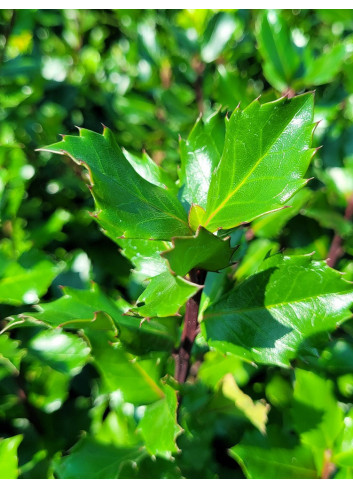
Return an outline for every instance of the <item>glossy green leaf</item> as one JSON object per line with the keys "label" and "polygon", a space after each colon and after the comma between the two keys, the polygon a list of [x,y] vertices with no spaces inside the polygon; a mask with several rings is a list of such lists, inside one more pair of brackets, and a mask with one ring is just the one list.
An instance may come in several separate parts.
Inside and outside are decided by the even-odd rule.
{"label": "glossy green leaf", "polygon": [[29,346],[30,353],[40,359],[43,363],[48,365],[62,373],[69,373],[72,375],[76,375],[88,361],[90,349],[86,342],[78,336],[57,330],[47,330],[39,333],[30,341]]}
{"label": "glossy green leaf", "polygon": [[117,479],[125,463],[138,458],[141,453],[139,448],[133,448],[117,447],[113,445],[100,443],[91,437],[84,437],[71,449],[70,453],[59,461],[55,463],[55,471],[59,478],[64,479]]}
{"label": "glossy green leaf", "polygon": [[348,467],[353,468],[353,448],[352,444],[353,432],[353,413],[351,409],[344,418],[343,421],[343,429],[340,435],[336,445],[335,452],[333,459],[333,463],[341,467]]}
{"label": "glossy green leaf", "polygon": [[22,440],[23,436],[21,435],[17,435],[9,438],[0,439],[0,479],[17,479],[19,474],[18,469],[18,462],[17,451],[18,447]]}
{"label": "glossy green leaf", "polygon": [[262,105],[256,100],[244,110],[237,108],[233,113],[227,123],[224,149],[220,162],[212,176],[203,226],[213,232],[220,228],[229,229],[254,219],[269,212],[281,209],[291,196],[307,183],[303,178],[315,150],[310,147],[314,128],[313,119],[313,94],[309,93],[289,99],[284,98]]}
{"label": "glossy green leaf", "polygon": [[162,253],[163,257],[168,260],[171,271],[183,277],[193,268],[203,269],[209,271],[217,271],[227,267],[231,264],[231,259],[235,248],[231,248],[229,239],[223,240],[214,235],[202,227],[199,227],[195,235],[191,237],[185,237],[175,238],[172,240],[173,248]]}
{"label": "glossy green leaf", "polygon": [[220,12],[212,19],[206,30],[202,44],[201,53],[202,58],[205,62],[209,63],[215,60],[223,50],[235,31],[240,36],[242,32],[240,21],[229,14],[225,12]]}
{"label": "glossy green leaf", "polygon": [[250,243],[245,255],[236,269],[234,276],[239,281],[250,276],[254,274],[262,264],[263,260],[269,255],[275,254],[278,251],[279,247],[277,243],[266,239],[258,239]]}
{"label": "glossy green leaf", "polygon": [[212,173],[218,164],[222,154],[225,132],[224,118],[217,112],[206,119],[199,118],[186,140],[180,139],[181,169],[180,179],[181,189],[181,199],[185,201],[190,205],[197,204],[202,207],[206,207],[207,199]]}
{"label": "glossy green leaf", "polygon": [[170,386],[166,385],[163,388],[164,394],[164,398],[154,403],[147,406],[139,425],[146,448],[152,455],[168,456],[178,450],[175,440],[182,430],[178,424],[176,415],[177,409],[177,394]]}
{"label": "glossy green leaf", "polygon": [[95,364],[100,374],[104,384],[108,392],[119,390],[125,402],[132,403],[138,405],[148,404],[163,398],[164,394],[159,381],[161,370],[160,357],[156,356],[138,358],[126,352],[119,343],[114,343],[114,332],[106,325],[106,330],[91,331],[87,334],[90,341]]}
{"label": "glossy green leaf", "polygon": [[176,186],[172,179],[163,168],[155,163],[149,156],[146,152],[143,152],[142,157],[139,157],[128,152],[127,150],[123,149],[123,153],[126,158],[137,173],[147,181],[162,188],[167,188],[171,190],[176,191]]}
{"label": "glossy green leaf", "polygon": [[265,260],[262,270],[237,286],[217,302],[208,308],[204,314],[204,330],[209,343],[224,352],[231,352],[251,361],[286,366],[302,351],[311,352],[321,335],[333,330],[339,324],[351,316],[350,308],[353,303],[353,291],[352,284],[344,280],[340,273],[328,267],[325,262],[313,262],[310,256],[298,256],[284,257],[276,255]]}
{"label": "glossy green leaf", "polygon": [[170,247],[170,243],[163,241],[155,241],[139,239],[120,239],[116,241],[122,248],[122,254],[130,260],[134,266],[134,271],[142,280],[153,277],[162,273],[168,271],[167,262],[161,257],[161,253],[167,251]]}
{"label": "glossy green leaf", "polygon": [[[87,331],[97,329],[97,320],[103,320],[103,329],[106,329],[104,325],[110,319],[109,330],[113,320],[118,332],[118,337],[129,350],[137,354],[153,351],[171,351],[175,341],[175,329],[173,324],[159,322],[153,319],[140,325],[140,319],[123,315],[131,306],[120,299],[114,301],[103,293],[95,283],[91,290],[77,290],[67,287],[63,288],[64,295],[55,301],[37,306],[40,312],[32,313],[23,313],[13,319],[8,326],[10,328],[31,326],[60,327],[69,330],[83,329]],[[97,317],[97,311],[103,311],[107,317]]]}
{"label": "glossy green leaf", "polygon": [[276,238],[288,221],[299,213],[302,208],[307,204],[313,192],[307,188],[303,188],[286,202],[286,208],[277,213],[271,213],[254,220],[252,223],[251,228],[256,237],[271,238]]}
{"label": "glossy green leaf", "polygon": [[26,351],[20,348],[20,342],[12,339],[6,334],[2,334],[0,337],[0,365],[3,365],[7,371],[13,374],[19,374],[19,368],[22,357],[25,355]]}
{"label": "glossy green leaf", "polygon": [[200,286],[178,276],[173,276],[170,272],[166,272],[154,277],[153,277],[143,293],[138,298],[136,307],[131,309],[132,312],[143,317],[164,317],[178,314],[180,308],[186,303],[188,299],[194,295],[200,290]]}
{"label": "glossy green leaf", "polygon": [[241,443],[231,448],[230,453],[237,461],[241,466],[247,478],[252,479],[312,479],[319,478],[309,449],[300,446],[292,448],[277,446],[271,446],[271,443],[259,434],[251,434],[244,437]]}
{"label": "glossy green leaf", "polygon": [[269,82],[278,90],[282,91],[289,87],[294,79],[300,64],[300,59],[299,50],[292,40],[288,26],[280,12],[273,10],[269,10],[264,12],[258,22],[257,31],[257,38],[260,52],[265,61],[264,68],[264,73]]}
{"label": "glossy green leaf", "polygon": [[55,143],[43,149],[45,151],[69,155],[77,164],[83,164],[88,168],[92,185],[92,191],[96,204],[98,221],[114,241],[121,236],[128,238],[155,239],[167,240],[174,236],[190,235],[186,214],[178,200],[168,191],[150,183],[140,176],[130,164],[117,144],[113,135],[109,129],[105,128],[102,135],[85,129],[80,129],[80,136],[65,136],[61,142]]}
{"label": "glossy green leaf", "polygon": [[0,304],[9,304],[16,305],[37,303],[40,296],[44,294],[55,277],[59,272],[59,267],[50,261],[45,259],[33,261],[31,264],[24,256],[17,261],[10,261],[0,255]]}
{"label": "glossy green leaf", "polygon": [[310,446],[317,455],[319,462],[319,469],[322,469],[321,464],[325,450],[332,450],[335,442],[343,427],[343,413],[338,404],[334,396],[332,382],[319,376],[315,372],[305,371],[300,369],[296,369],[295,374],[296,379],[294,388],[293,405],[291,413],[293,419],[294,425],[299,433],[303,444]]}

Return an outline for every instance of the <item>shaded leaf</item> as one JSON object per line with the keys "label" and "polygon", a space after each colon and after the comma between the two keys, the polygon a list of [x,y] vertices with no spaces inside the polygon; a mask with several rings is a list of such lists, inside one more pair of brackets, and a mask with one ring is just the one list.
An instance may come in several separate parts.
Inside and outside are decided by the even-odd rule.
{"label": "shaded leaf", "polygon": [[199,227],[195,235],[191,237],[179,237],[172,240],[173,248],[163,252],[162,256],[168,260],[171,270],[181,276],[185,276],[192,268],[198,268],[210,271],[217,271],[230,265],[232,256],[235,250],[234,248],[231,248],[229,239],[223,240],[214,235],[202,227]]}

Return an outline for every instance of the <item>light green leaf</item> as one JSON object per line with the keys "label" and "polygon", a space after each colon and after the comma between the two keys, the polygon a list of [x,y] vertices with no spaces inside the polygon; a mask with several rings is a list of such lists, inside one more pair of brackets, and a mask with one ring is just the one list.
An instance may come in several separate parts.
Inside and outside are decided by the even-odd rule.
{"label": "light green leaf", "polygon": [[18,462],[17,451],[18,447],[22,440],[22,435],[17,435],[10,438],[0,439],[0,479],[17,479],[18,475]]}
{"label": "light green leaf", "polygon": [[259,401],[254,401],[238,387],[237,383],[236,383],[232,374],[228,373],[223,379],[221,385],[222,392],[225,397],[233,401],[235,405],[246,417],[261,433],[266,433],[267,414],[269,410],[270,406]]}
{"label": "light green leaf", "polygon": [[186,303],[188,299],[194,295],[200,290],[200,286],[177,276],[173,276],[170,272],[166,272],[154,277],[153,277],[145,290],[140,296],[137,301],[137,306],[131,309],[131,311],[143,317],[165,317],[178,314],[179,309]]}
{"label": "light green leaf", "polygon": [[180,203],[172,193],[148,182],[137,173],[126,158],[117,143],[112,133],[108,128],[104,128],[103,135],[84,129],[80,129],[80,136],[64,136],[62,140],[41,150],[69,155],[76,163],[81,164],[88,168],[92,186],[91,190],[96,203],[98,221],[114,241],[121,236],[128,238],[153,239],[169,240],[173,236],[190,235],[186,214]]}
{"label": "light green leaf", "polygon": [[279,244],[275,242],[265,239],[257,239],[250,243],[245,255],[238,266],[234,275],[238,281],[242,280],[254,274],[262,264],[263,260],[267,257],[265,256],[276,253],[279,249]]}
{"label": "light green leaf", "polygon": [[225,132],[225,128],[224,119],[218,111],[206,119],[199,118],[186,140],[180,139],[181,168],[180,179],[181,189],[181,199],[189,204],[197,204],[202,207],[205,207],[207,202],[207,196],[213,171],[219,163],[222,154]]}
{"label": "light green leaf", "polygon": [[146,407],[145,413],[138,426],[141,431],[145,444],[147,450],[150,454],[170,457],[171,453],[175,453],[178,449],[175,440],[182,430],[178,424],[176,415],[177,409],[177,394],[170,386],[166,385],[162,388],[166,397]]}
{"label": "light green leaf", "polygon": [[343,422],[343,429],[340,435],[335,448],[334,452],[333,463],[341,467],[348,467],[353,468],[353,447],[352,443],[353,435],[353,410],[351,409],[348,414],[344,417]]}
{"label": "light green leaf", "polygon": [[255,371],[255,368],[248,363],[241,360],[236,356],[229,354],[225,355],[217,351],[210,351],[205,354],[204,359],[200,367],[198,374],[198,378],[209,387],[214,389],[219,386],[220,382],[227,374],[231,374],[239,386],[245,385],[250,380],[251,373]]}
{"label": "light green leaf", "polygon": [[341,274],[327,266],[325,262],[313,262],[310,256],[286,256],[276,255],[267,259],[258,273],[241,283],[205,311],[204,316],[204,324],[203,328],[209,343],[221,351],[234,353],[246,360],[262,363],[288,366],[290,361],[302,352],[312,352],[314,347],[327,332],[331,331],[339,324],[351,316],[350,308],[353,303],[353,289],[352,284],[343,280]]}
{"label": "light green leaf", "polygon": [[313,118],[313,94],[309,93],[289,99],[284,98],[262,105],[256,100],[243,111],[238,107],[227,122],[224,148],[221,160],[212,176],[203,226],[213,232],[220,228],[230,229],[244,222],[248,222],[269,212],[281,209],[294,193],[307,183],[303,178],[315,150],[310,148],[314,129]]}
{"label": "light green leaf", "polygon": [[340,43],[333,47],[316,58],[310,57],[306,61],[306,71],[301,85],[308,87],[313,86],[317,86],[328,83],[334,80],[339,72],[341,71],[343,61],[347,53],[344,43]]}
{"label": "light green leaf", "polygon": [[217,271],[227,267],[231,264],[231,258],[235,250],[230,245],[230,239],[223,240],[214,235],[202,227],[199,227],[195,235],[191,237],[179,237],[172,240],[173,248],[163,252],[162,256],[168,260],[171,270],[178,275],[185,276],[191,269],[196,268],[203,269],[209,271]]}

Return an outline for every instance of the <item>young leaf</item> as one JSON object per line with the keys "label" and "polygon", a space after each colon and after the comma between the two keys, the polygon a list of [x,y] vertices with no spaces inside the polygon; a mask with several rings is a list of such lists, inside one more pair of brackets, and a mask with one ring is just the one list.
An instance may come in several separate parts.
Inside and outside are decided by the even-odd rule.
{"label": "young leaf", "polygon": [[18,447],[22,440],[23,436],[21,435],[17,435],[12,437],[0,440],[0,475],[1,479],[17,479],[18,475],[18,462],[17,451]]}
{"label": "young leaf", "polygon": [[163,252],[162,256],[168,260],[171,270],[180,276],[184,276],[193,268],[199,268],[210,271],[217,271],[225,268],[231,264],[231,258],[235,250],[230,245],[230,239],[226,240],[222,240],[208,231],[204,227],[199,227],[195,235],[191,237],[180,237],[172,239],[173,248]]}
{"label": "young leaf", "polygon": [[131,309],[131,311],[143,317],[164,317],[176,315],[181,307],[186,303],[188,299],[197,293],[200,288],[200,286],[177,276],[173,276],[170,272],[165,272],[151,279],[151,280],[144,292],[140,296],[137,301],[137,306]]}
{"label": "young leaf", "polygon": [[97,217],[101,225],[113,240],[121,236],[128,238],[153,239],[169,240],[172,236],[182,236],[191,234],[187,221],[187,217],[181,204],[172,193],[149,182],[140,176],[131,165],[124,155],[117,143],[112,133],[108,128],[104,128],[103,135],[84,129],[80,129],[80,136],[64,136],[62,140],[41,150],[69,155],[76,163],[81,164],[88,168],[92,185],[91,191],[95,200],[98,213]]}
{"label": "young leaf", "polygon": [[234,402],[235,406],[239,409],[260,432],[264,434],[266,432],[267,414],[269,410],[269,405],[265,404],[260,401],[255,402],[239,388],[234,379],[233,375],[229,373],[223,379],[221,386],[223,395]]}
{"label": "young leaf", "polygon": [[311,158],[316,150],[310,147],[314,128],[313,119],[313,94],[309,93],[289,99],[284,98],[262,105],[256,100],[243,111],[238,107],[233,113],[226,126],[225,142],[222,157],[212,176],[203,226],[213,232],[220,228],[230,229],[244,222],[249,222],[256,218],[269,212],[281,209],[293,194],[306,184],[303,178]]}
{"label": "young leaf", "polygon": [[318,336],[333,330],[336,326],[351,316],[350,308],[353,303],[353,289],[352,284],[343,280],[341,274],[327,266],[326,262],[313,262],[310,256],[286,256],[276,255],[265,260],[261,270],[237,286],[204,312],[204,330],[210,344],[224,352],[231,352],[254,362],[287,366],[300,350],[310,352]]}

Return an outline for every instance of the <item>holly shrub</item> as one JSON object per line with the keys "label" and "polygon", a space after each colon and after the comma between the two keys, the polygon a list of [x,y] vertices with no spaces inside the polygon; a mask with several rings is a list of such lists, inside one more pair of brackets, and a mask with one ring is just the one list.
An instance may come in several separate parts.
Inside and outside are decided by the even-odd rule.
{"label": "holly shrub", "polygon": [[177,478],[327,478],[353,478],[353,94],[353,13],[347,10],[33,10],[1,10],[0,61],[0,209],[1,213],[0,276],[1,331],[0,340],[0,478],[146,479]]}

